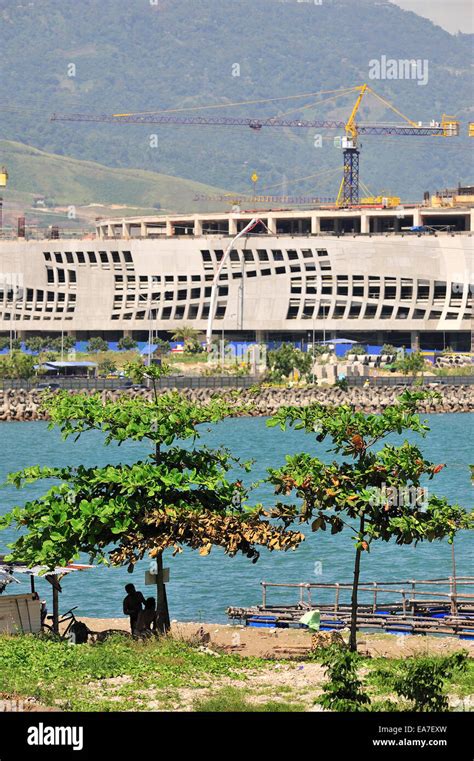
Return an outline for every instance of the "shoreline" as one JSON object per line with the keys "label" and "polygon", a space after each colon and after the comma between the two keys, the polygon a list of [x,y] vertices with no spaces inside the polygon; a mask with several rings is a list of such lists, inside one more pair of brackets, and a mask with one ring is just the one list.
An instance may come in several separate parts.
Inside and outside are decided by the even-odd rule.
{"label": "shoreline", "polygon": [[[171,623],[171,636],[180,639],[202,645],[212,650],[234,653],[243,657],[259,657],[277,660],[288,659],[296,659],[307,656],[311,649],[311,631],[304,629],[290,629],[280,628],[266,629],[250,627],[234,623],[224,624],[208,622],[179,622],[174,619]],[[470,657],[474,657],[474,642],[449,636],[415,635],[407,635],[400,637],[391,634],[358,632],[359,652],[372,657],[389,658],[407,657],[418,654],[435,654],[444,655],[461,650],[467,650]],[[79,616],[79,620],[83,621],[93,632],[102,632],[109,629],[129,631],[129,618],[99,618]]]}
{"label": "shoreline", "polygon": [[[393,402],[407,388],[401,385],[395,386],[349,387],[346,391],[336,387],[304,387],[280,388],[262,387],[257,392],[245,389],[239,392],[238,403],[252,402],[253,408],[248,414],[239,412],[235,416],[265,417],[273,415],[282,406],[304,406],[316,402],[329,406],[340,405],[345,403],[353,405],[356,410],[368,413],[379,413]],[[25,422],[48,419],[47,415],[40,409],[42,392],[37,390],[10,389],[0,391],[0,422]],[[419,414],[468,413],[474,412],[474,385],[470,384],[452,386],[447,384],[431,386],[427,384],[424,388],[436,390],[440,396],[437,400],[428,400],[419,405]],[[229,388],[219,388],[213,389],[204,388],[180,391],[191,401],[205,403],[217,394],[229,395]],[[116,400],[121,396],[152,398],[152,392],[147,390],[132,391],[116,390],[99,391],[102,401]],[[69,394],[84,393],[91,395],[98,392],[86,389],[80,389]],[[160,390],[160,394],[176,390],[171,388]]]}

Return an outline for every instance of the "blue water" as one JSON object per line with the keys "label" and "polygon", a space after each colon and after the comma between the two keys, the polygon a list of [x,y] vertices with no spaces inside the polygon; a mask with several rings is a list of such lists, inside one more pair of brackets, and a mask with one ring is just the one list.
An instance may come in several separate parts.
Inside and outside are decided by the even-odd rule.
{"label": "blue water", "polygon": [[[206,558],[188,549],[173,559],[170,552],[165,552],[165,565],[171,568],[171,578],[167,588],[171,617],[180,620],[224,622],[226,606],[249,606],[261,601],[261,580],[277,582],[351,582],[354,551],[350,534],[344,532],[334,537],[327,533],[308,534],[306,541],[294,552],[281,553],[264,551],[256,565],[244,557],[230,558],[217,548]],[[103,447],[101,435],[95,432],[86,434],[76,443],[71,439],[63,443],[58,432],[48,430],[45,423],[0,423],[0,482],[4,481],[7,473],[34,464],[57,466],[82,463],[86,465],[131,462],[146,455],[148,448],[146,444],[129,443],[119,448],[114,446]],[[267,428],[263,418],[239,418],[225,421],[211,428],[204,428],[201,442],[211,446],[225,445],[241,458],[255,460],[254,468],[247,478],[248,484],[264,476],[267,468],[283,463],[285,455],[305,450],[325,457],[325,447],[303,432]],[[474,490],[471,484],[468,464],[474,462],[474,415],[462,414],[428,415],[431,430],[424,441],[419,436],[408,436],[412,440],[418,438],[428,459],[448,465],[428,486],[438,494],[467,507],[472,505]],[[131,581],[147,595],[143,574],[150,563],[141,561],[131,576],[125,569],[100,567],[83,573],[72,574],[63,580],[63,592],[60,596],[60,609],[64,611],[75,604],[79,606],[79,614],[86,616],[111,617],[120,616],[124,584]],[[363,581],[447,577],[452,570],[451,549],[446,541],[403,547],[390,543],[373,544],[370,555],[363,555],[362,577]],[[472,575],[474,555],[472,537],[465,532],[455,539],[457,575]],[[32,485],[19,492],[9,487],[0,490],[0,513],[45,491],[45,483]],[[51,608],[51,587],[41,578],[36,586]],[[11,583],[6,593],[27,592],[30,581],[23,576],[21,586]],[[0,554],[8,552],[6,545],[13,537],[13,531],[0,532]],[[272,491],[260,486],[255,501],[272,502]],[[272,592],[269,601],[295,599],[295,594]]]}

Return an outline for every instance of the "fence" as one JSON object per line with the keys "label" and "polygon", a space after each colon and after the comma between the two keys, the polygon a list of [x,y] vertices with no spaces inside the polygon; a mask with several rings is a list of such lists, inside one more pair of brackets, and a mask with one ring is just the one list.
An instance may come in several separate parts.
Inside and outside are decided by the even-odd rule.
{"label": "fence", "polygon": [[[49,383],[58,385],[64,389],[73,389],[78,390],[83,389],[100,391],[105,390],[126,390],[134,387],[132,383],[124,379],[90,378],[66,378],[54,376],[49,378],[43,377],[39,379],[24,380],[18,379],[0,379],[0,390],[19,389],[28,391],[37,388],[39,384]],[[248,388],[260,382],[261,378],[257,376],[167,376],[157,380],[157,387],[162,388],[192,389],[207,388]]]}
{"label": "fence", "polygon": [[[359,606],[370,607],[375,614],[379,605],[400,608],[404,615],[410,610],[414,613],[417,608],[444,604],[449,605],[452,613],[456,613],[460,605],[474,610],[474,576],[431,579],[381,582],[364,582],[359,585]],[[268,593],[270,589],[291,589],[298,592],[298,602],[287,607],[311,607],[317,602],[312,600],[312,594],[316,592],[330,594],[330,590],[334,590],[334,602],[325,604],[318,601],[318,606],[330,608],[335,612],[349,605],[353,585],[348,583],[281,583],[261,582],[262,590],[262,608],[269,610]],[[387,596],[392,598],[387,602]]]}
{"label": "fence", "polygon": [[363,386],[368,379],[371,387],[381,387],[410,386],[416,382],[425,385],[435,384],[460,386],[458,385],[470,385],[474,384],[474,371],[472,375],[456,376],[439,376],[419,377],[415,378],[407,376],[401,376],[389,377],[391,376],[377,377],[347,376],[346,379],[350,386]]}

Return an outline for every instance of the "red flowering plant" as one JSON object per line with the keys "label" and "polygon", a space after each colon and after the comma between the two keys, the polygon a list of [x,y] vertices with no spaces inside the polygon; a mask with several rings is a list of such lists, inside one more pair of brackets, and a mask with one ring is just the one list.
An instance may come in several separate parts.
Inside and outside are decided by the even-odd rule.
{"label": "red flowering plant", "polygon": [[446,498],[428,493],[421,480],[431,479],[445,466],[425,460],[419,446],[405,441],[398,446],[385,442],[381,448],[375,449],[387,436],[410,431],[424,435],[430,428],[420,420],[417,409],[434,392],[406,391],[392,404],[376,415],[355,411],[349,404],[331,408],[317,403],[304,407],[284,407],[268,422],[269,426],[280,426],[283,431],[288,425],[315,435],[318,442],[332,440],[331,451],[346,458],[341,462],[334,461],[328,464],[306,452],[287,457],[282,467],[269,470],[269,481],[273,486],[276,494],[295,495],[299,501],[293,504],[277,503],[269,513],[274,517],[283,520],[288,527],[292,522],[309,523],[313,532],[330,530],[333,535],[347,529],[351,532],[355,545],[354,579],[352,591],[350,649],[356,651],[358,590],[362,552],[369,552],[373,541],[394,539],[400,545],[447,538],[450,543],[457,531],[473,527],[472,514],[457,505],[451,505]]}

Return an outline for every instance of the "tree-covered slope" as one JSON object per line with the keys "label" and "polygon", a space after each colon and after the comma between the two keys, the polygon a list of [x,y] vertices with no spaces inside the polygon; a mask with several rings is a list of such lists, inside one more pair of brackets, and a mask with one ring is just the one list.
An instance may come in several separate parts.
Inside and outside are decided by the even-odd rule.
{"label": "tree-covered slope", "polygon": [[[223,187],[248,189],[250,173],[256,169],[260,176],[260,189],[278,193],[282,182],[284,191],[336,193],[337,180],[320,185],[317,178],[294,184],[290,180],[342,164],[340,152],[328,138],[320,149],[314,146],[314,131],[265,129],[257,133],[236,127],[131,126],[66,124],[48,121],[53,112],[121,112],[189,108],[211,104],[219,105],[348,87],[367,81],[414,119],[439,119],[443,112],[457,114],[465,123],[470,119],[472,35],[453,36],[421,17],[380,0],[323,0],[322,5],[294,0],[47,0],[0,0],[3,62],[7,64],[6,76],[0,78],[3,138],[28,143],[47,151],[119,167],[137,167]],[[468,140],[465,136],[456,140],[409,138],[366,138],[363,142],[362,177],[373,191],[391,191],[407,198],[418,197],[423,190],[469,180]],[[196,113],[243,116],[285,114],[318,118],[347,116],[355,99],[354,95],[301,111],[296,110],[316,98],[227,107]],[[369,61],[381,57],[428,60],[429,82],[423,87],[413,80],[369,80]],[[372,99],[360,118],[380,121],[393,118],[383,105]],[[150,147],[151,135],[157,135],[158,147]]]}

